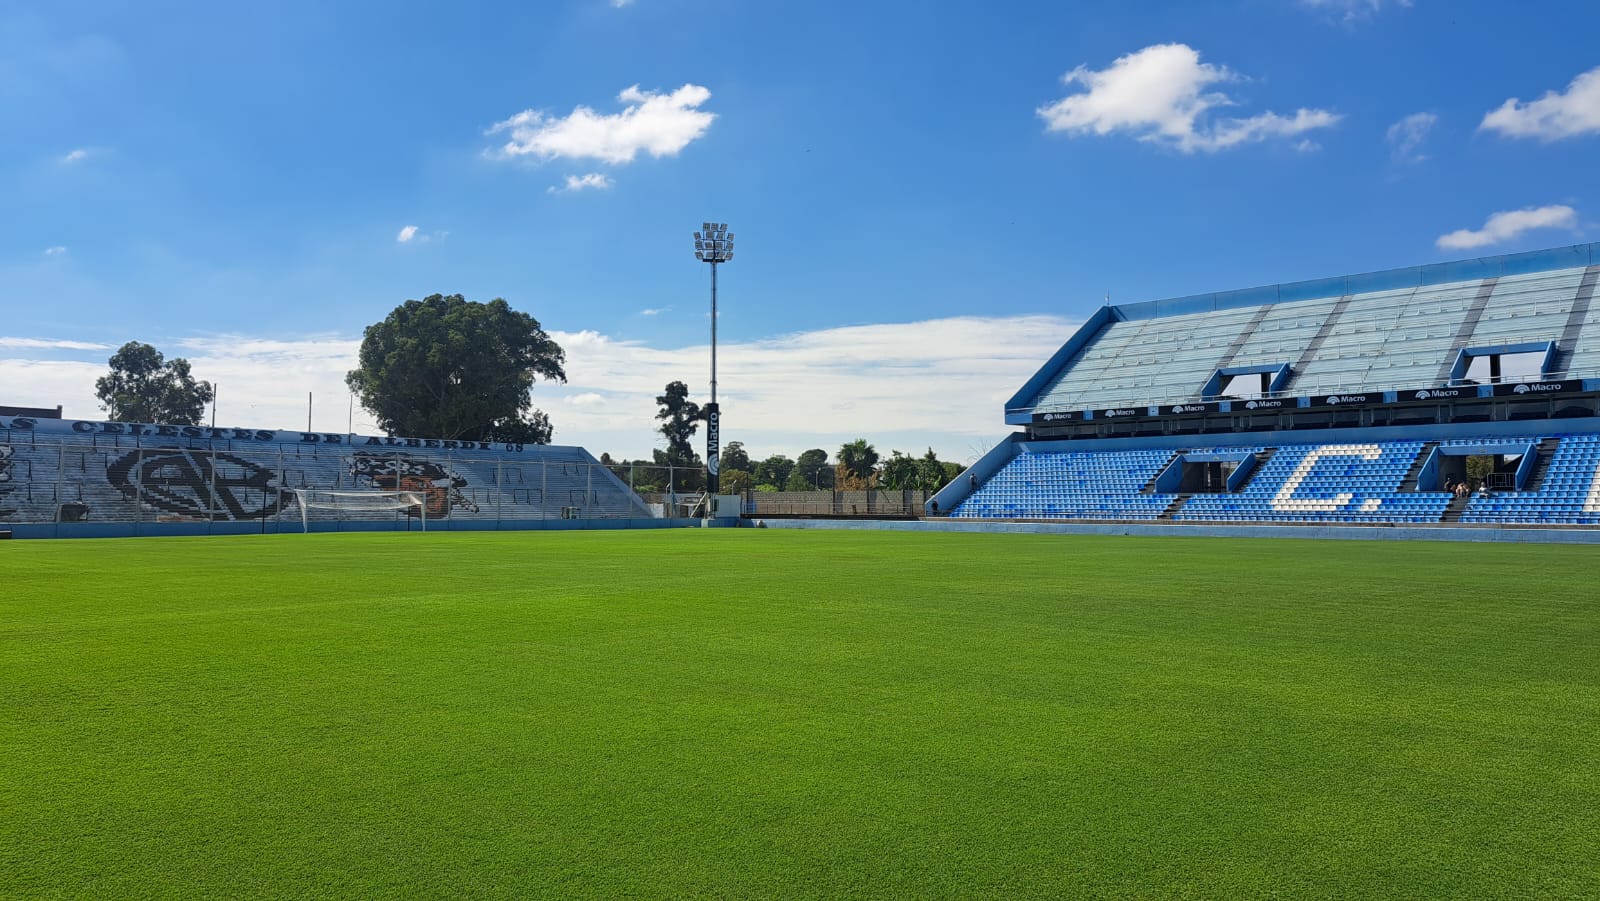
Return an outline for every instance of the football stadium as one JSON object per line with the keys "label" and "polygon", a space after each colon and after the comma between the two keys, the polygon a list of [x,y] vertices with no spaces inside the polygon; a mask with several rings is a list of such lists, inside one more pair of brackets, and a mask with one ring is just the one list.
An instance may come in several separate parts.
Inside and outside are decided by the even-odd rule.
{"label": "football stadium", "polygon": [[5,542],[0,624],[0,893],[13,896],[808,896],[1591,896],[1600,891],[1593,812],[1600,803],[1600,681],[1592,588],[1600,520],[1600,243],[1100,309],[996,413],[1016,430],[910,519],[840,513],[769,517],[756,496],[653,504],[583,448],[259,429],[72,420],[29,409],[0,417],[0,528],[19,540]]}
{"label": "football stadium", "polygon": [[[1211,534],[1366,535],[1347,526],[1407,527],[1423,537],[1494,540],[1600,541],[1600,462],[1600,309],[1593,302],[1600,269],[1600,243],[1100,309],[1006,403],[1002,417],[1017,430],[927,502],[921,528],[1000,521],[1008,526],[1065,522],[1178,527]],[[768,520],[767,511],[794,508],[787,499],[755,494],[652,506],[584,448],[262,429],[77,421],[38,415],[0,416],[0,528],[22,537],[256,533],[325,530],[477,530],[656,527],[702,523],[825,526],[882,508],[863,492],[860,503],[829,500],[798,521]]]}

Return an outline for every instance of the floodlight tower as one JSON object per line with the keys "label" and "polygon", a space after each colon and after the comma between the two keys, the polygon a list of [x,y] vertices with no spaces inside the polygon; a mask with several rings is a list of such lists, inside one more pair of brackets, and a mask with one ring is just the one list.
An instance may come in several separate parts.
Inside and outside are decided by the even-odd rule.
{"label": "floodlight tower", "polygon": [[716,336],[717,332],[717,264],[731,262],[733,257],[734,235],[728,232],[728,224],[707,221],[702,223],[702,231],[694,233],[695,258],[711,266],[711,359],[710,402],[704,408],[707,424],[707,494],[714,496],[718,490],[720,470],[719,451],[719,411],[717,400]]}

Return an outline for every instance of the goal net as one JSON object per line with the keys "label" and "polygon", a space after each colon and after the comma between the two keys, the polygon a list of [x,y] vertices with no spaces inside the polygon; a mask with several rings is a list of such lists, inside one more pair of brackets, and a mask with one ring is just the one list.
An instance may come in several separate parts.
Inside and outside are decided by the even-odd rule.
{"label": "goal net", "polygon": [[402,514],[419,516],[423,532],[427,527],[427,503],[423,492],[413,491],[298,489],[285,489],[293,494],[299,507],[304,531],[308,532],[312,510],[329,511],[336,519],[347,520],[371,519],[384,515]]}

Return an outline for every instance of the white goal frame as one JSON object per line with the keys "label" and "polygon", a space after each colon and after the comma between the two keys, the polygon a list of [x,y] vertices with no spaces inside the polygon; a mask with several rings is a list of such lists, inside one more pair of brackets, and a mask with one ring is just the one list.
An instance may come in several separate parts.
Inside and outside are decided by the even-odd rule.
{"label": "white goal frame", "polygon": [[[283,490],[294,495],[301,514],[303,532],[309,533],[309,510],[314,509],[338,510],[346,513],[357,512],[379,513],[404,511],[414,507],[420,508],[421,531],[427,532],[427,498],[425,492],[413,490],[396,491],[380,490],[341,490],[306,488],[287,488]],[[352,503],[340,503],[341,499]]]}

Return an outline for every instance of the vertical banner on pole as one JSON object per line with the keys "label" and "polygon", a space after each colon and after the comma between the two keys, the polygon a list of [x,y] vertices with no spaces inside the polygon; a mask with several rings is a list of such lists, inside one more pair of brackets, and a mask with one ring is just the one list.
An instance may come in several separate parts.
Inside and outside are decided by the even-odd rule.
{"label": "vertical banner on pole", "polygon": [[706,494],[708,498],[705,515],[710,516],[710,498],[717,494],[720,480],[719,439],[719,412],[717,404],[717,264],[731,262],[733,257],[734,235],[728,232],[728,223],[706,221],[702,223],[702,231],[694,233],[695,259],[710,265],[711,286],[710,402],[701,408],[707,420]]}
{"label": "vertical banner on pole", "polygon": [[720,415],[718,403],[707,403],[703,408],[707,423],[707,494],[714,497],[718,492],[720,471],[719,450],[720,439],[719,426]]}

